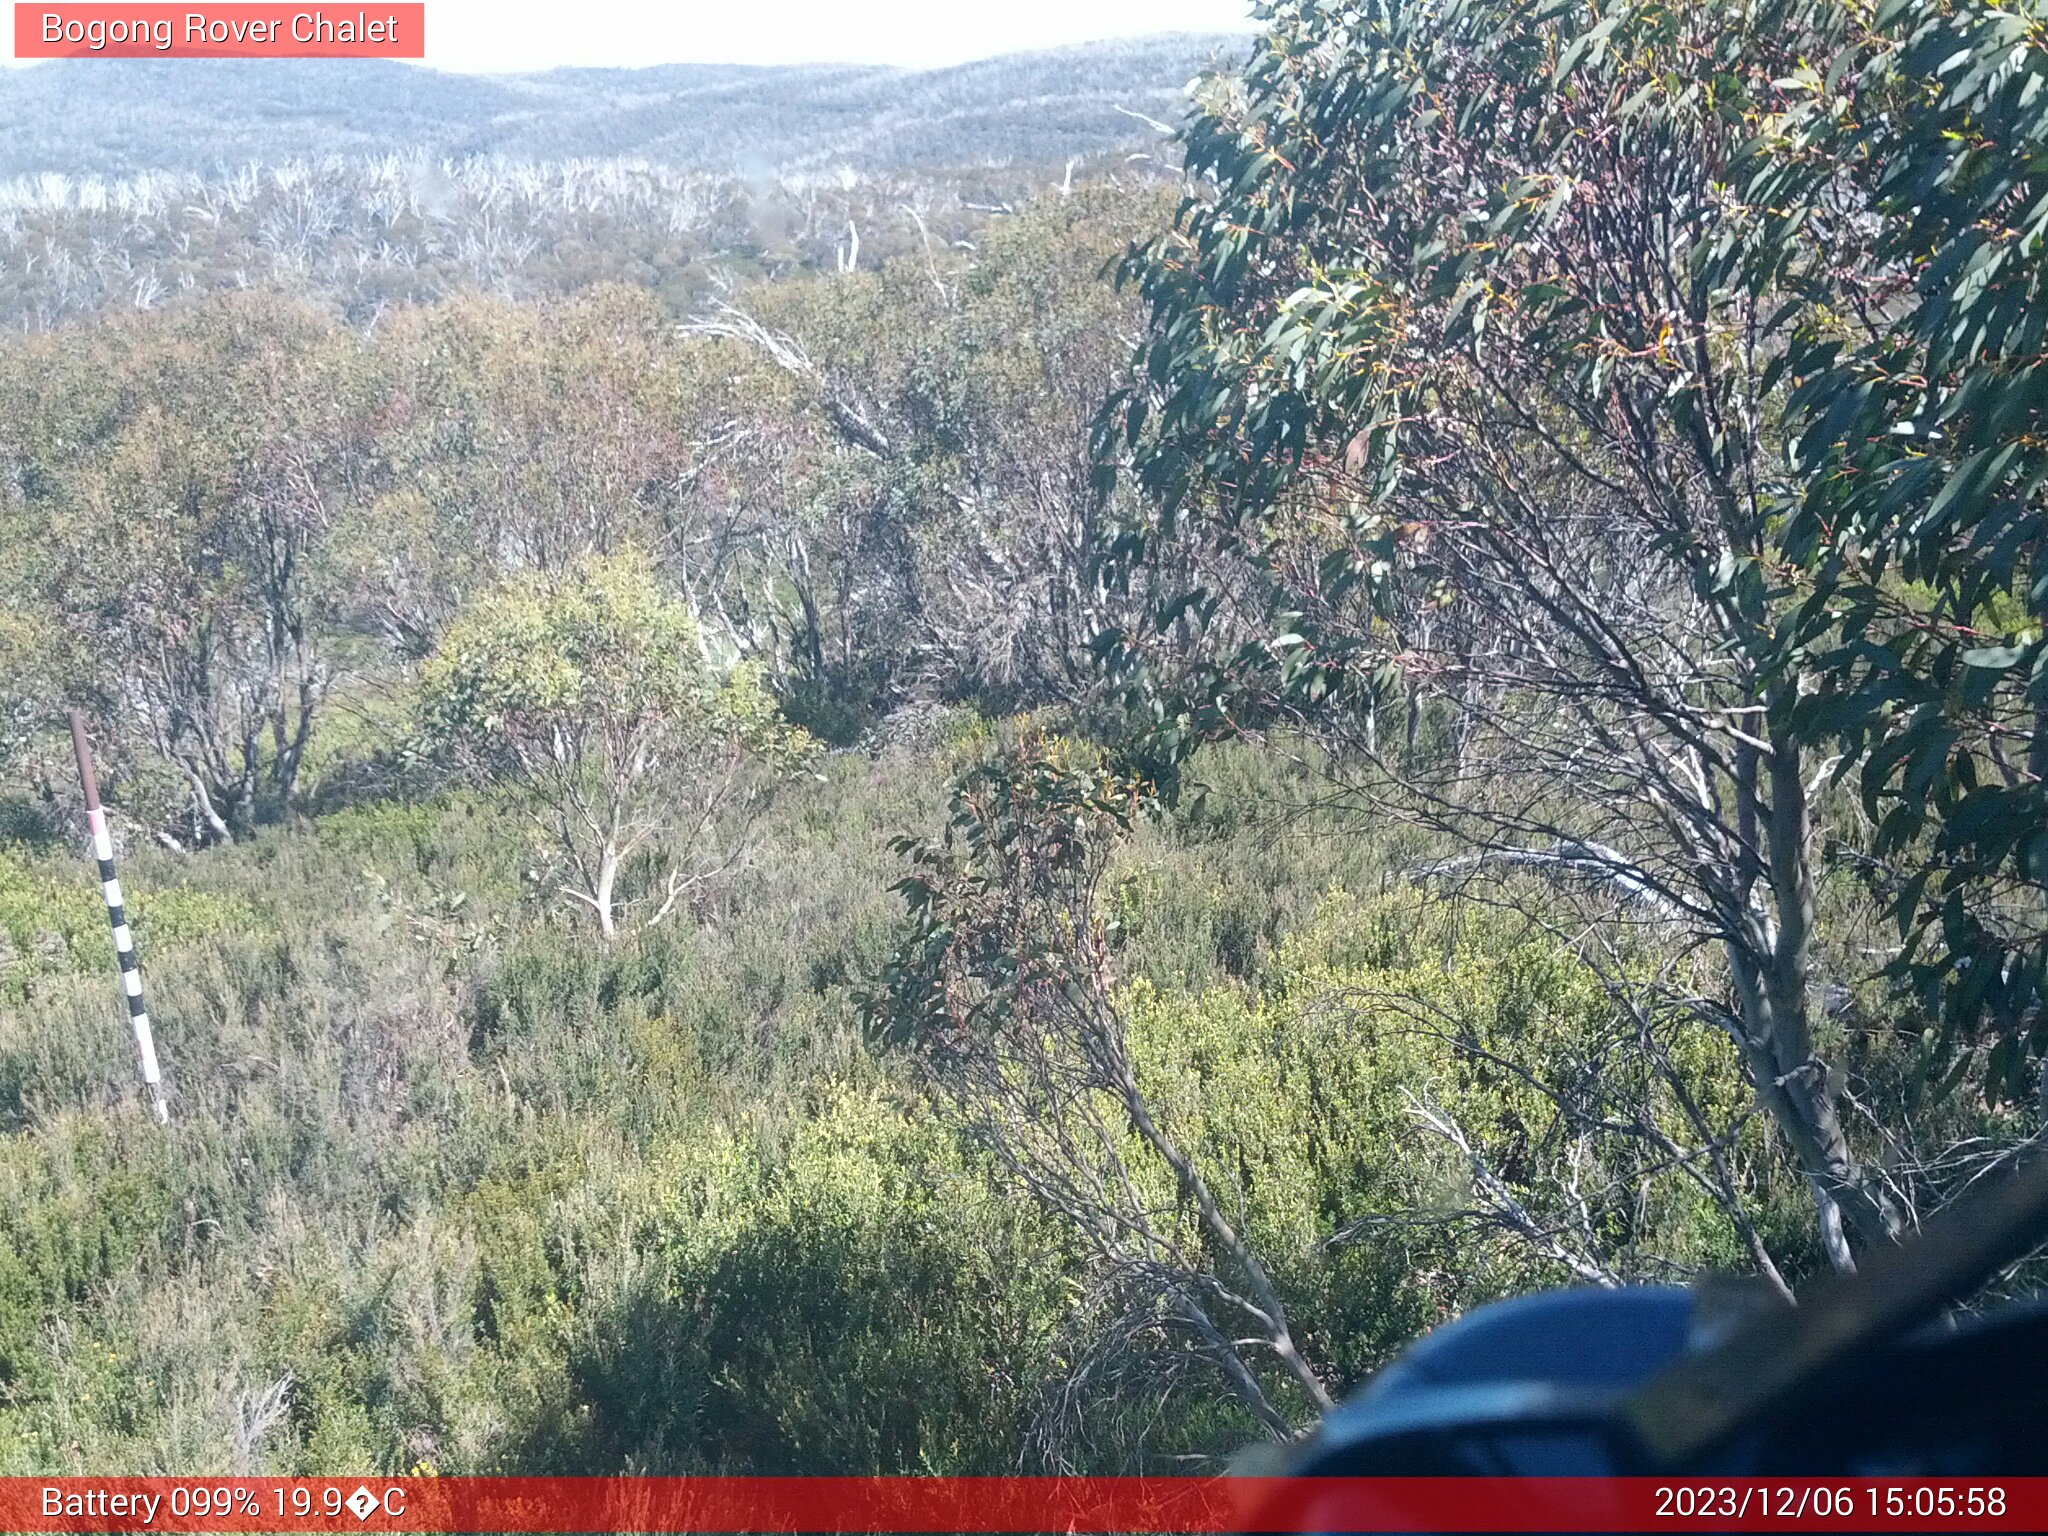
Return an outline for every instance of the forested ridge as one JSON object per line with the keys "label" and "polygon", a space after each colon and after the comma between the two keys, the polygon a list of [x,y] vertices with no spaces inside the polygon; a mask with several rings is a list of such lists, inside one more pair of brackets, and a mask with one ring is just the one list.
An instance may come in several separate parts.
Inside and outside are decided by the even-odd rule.
{"label": "forested ridge", "polygon": [[561,68],[528,74],[469,75],[383,60],[62,60],[0,75],[0,176],[132,177],[152,173],[203,175],[246,165],[419,154],[430,162],[497,159],[511,164],[614,157],[725,176],[884,174],[989,163],[1060,164],[1067,156],[1143,150],[1154,133],[1136,114],[1173,117],[1187,82],[1211,63],[1243,54],[1243,35],[1173,34],[1097,42],[924,69],[839,64],[764,66],[678,64],[631,68]]}
{"label": "forested ridge", "polygon": [[304,294],[362,327],[392,304],[422,303],[471,290],[529,299],[618,280],[651,291],[682,313],[704,303],[717,283],[878,262],[918,244],[969,245],[982,222],[1041,189],[1092,176],[1172,173],[1164,119],[1176,117],[1190,77],[1245,46],[1241,38],[1172,34],[916,71],[884,68],[681,66],[470,77],[383,61],[65,60],[0,74],[0,329],[42,329],[83,315],[158,308],[205,293],[257,287]]}
{"label": "forested ridge", "polygon": [[[945,1472],[1211,1470],[1254,1441],[1289,1441],[1417,1334],[1484,1301],[1541,1288],[1740,1276],[1783,1297],[1869,1256],[2036,1142],[2048,1104],[2044,1024],[2043,262],[2048,14],[1991,0],[1271,4],[1242,68],[1202,78],[1170,152],[759,187],[647,166],[341,162],[16,202],[10,249],[112,218],[121,230],[64,269],[0,266],[15,324],[0,357],[0,1472]],[[92,729],[171,1092],[159,1127],[134,1081],[64,728],[75,707]],[[2023,1264],[1978,1300],[2030,1289]]]}

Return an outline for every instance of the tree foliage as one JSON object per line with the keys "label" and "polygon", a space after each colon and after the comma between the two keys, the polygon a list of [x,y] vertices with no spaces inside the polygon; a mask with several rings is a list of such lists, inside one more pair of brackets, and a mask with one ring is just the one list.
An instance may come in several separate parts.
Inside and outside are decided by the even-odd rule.
{"label": "tree foliage", "polygon": [[13,604],[54,632],[39,690],[46,709],[60,699],[90,707],[131,761],[156,759],[179,775],[170,805],[144,811],[190,846],[233,839],[290,807],[316,721],[347,664],[337,631],[342,592],[332,533],[347,508],[368,495],[376,471],[369,450],[370,384],[360,347],[313,312],[270,296],[249,296],[186,311],[161,328],[142,321],[17,346],[0,359],[5,428],[0,515],[18,557],[4,577]]}
{"label": "tree foliage", "polygon": [[1785,354],[1800,484],[1787,531],[1791,555],[1812,570],[1803,624],[1788,637],[1787,663],[1816,680],[1797,717],[1806,735],[1840,745],[1875,825],[1876,882],[1908,943],[1893,968],[1944,1027],[1943,1070],[1969,1071],[1973,1039],[1996,1040],[1985,1069],[1993,1093],[2022,1094],[2045,1042],[2041,1006],[2048,964],[2048,808],[2042,790],[2048,770],[2048,567],[2044,567],[2043,332],[2048,294],[2044,15],[2036,5],[1943,5],[1886,0],[1863,15],[1854,50],[1828,78],[1811,77],[1775,123],[1774,181],[1797,199],[1840,187],[1868,211],[1863,241],[1843,253],[1845,301],[1804,323]]}
{"label": "tree foliage", "polygon": [[[482,593],[450,627],[422,672],[422,721],[426,734],[481,781],[515,786],[571,873],[563,892],[589,907],[606,938],[616,937],[621,904],[651,903],[643,924],[664,921],[690,892],[741,855],[745,823],[767,782],[796,768],[805,756],[806,737],[786,724],[752,668],[723,659],[686,606],[666,594],[646,557],[584,555],[563,571],[513,579]],[[621,891],[621,875],[645,877],[646,890]]]}
{"label": "tree foliage", "polygon": [[1097,186],[1041,201],[991,229],[970,261],[935,248],[831,283],[768,289],[711,310],[689,329],[718,350],[706,393],[726,410],[703,440],[721,442],[708,491],[732,493],[735,471],[767,457],[751,475],[787,499],[786,552],[763,572],[786,600],[752,605],[775,628],[794,698],[878,711],[921,696],[973,700],[996,711],[1076,698],[1092,686],[1089,640],[1122,609],[1096,579],[1090,555],[1116,514],[1095,485],[1086,429],[1100,399],[1125,377],[1134,316],[1099,271],[1154,210],[1155,198]]}
{"label": "tree foliage", "polygon": [[[1142,387],[1114,403],[1099,446],[1147,488],[1155,510],[1110,547],[1112,569],[1146,572],[1192,555],[1199,575],[1102,645],[1170,756],[1219,733],[1289,726],[1320,737],[1347,792],[1460,837],[1474,850],[1436,875],[1520,868],[1604,897],[1599,923],[1650,923],[1716,946],[1725,972],[1668,976],[1668,996],[1732,1037],[1817,1198],[1837,1262],[1898,1230],[1911,1179],[1876,1173],[1847,1134],[1822,997],[1824,849],[1865,841],[1827,805],[1831,723],[1802,659],[1816,610],[1813,521],[1792,516],[1803,494],[1829,478],[1799,459],[1784,416],[1823,397],[1836,422],[1855,400],[1806,377],[1898,306],[1896,275],[1869,262],[1895,212],[1860,180],[1882,157],[1815,102],[1864,69],[1899,110],[1914,97],[1870,39],[1949,14],[1941,6],[1886,6],[1878,15],[1791,0],[1729,6],[1452,1],[1428,5],[1271,5],[1267,39],[1242,83],[1216,78],[1186,144],[1205,186],[1126,268],[1152,307]],[[1988,52],[1958,79],[2025,86]],[[1898,211],[1936,171],[1926,158],[1897,185]],[[1203,654],[1188,666],[1164,643],[1194,632]],[[1388,750],[1377,727],[1398,708],[1406,739]],[[2018,21],[1985,13],[1986,38],[2014,38]],[[1903,811],[1888,832],[1894,847],[1917,830]]]}

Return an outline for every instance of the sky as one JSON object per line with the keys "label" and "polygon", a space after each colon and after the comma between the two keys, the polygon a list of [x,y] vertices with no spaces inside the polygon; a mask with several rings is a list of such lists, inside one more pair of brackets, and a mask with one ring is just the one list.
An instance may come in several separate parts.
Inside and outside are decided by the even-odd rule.
{"label": "sky", "polygon": [[428,60],[434,67],[463,71],[517,71],[568,65],[627,65],[684,62],[762,63],[849,62],[928,67],[1073,42],[1166,32],[1248,29],[1250,0],[566,0],[428,0]]}

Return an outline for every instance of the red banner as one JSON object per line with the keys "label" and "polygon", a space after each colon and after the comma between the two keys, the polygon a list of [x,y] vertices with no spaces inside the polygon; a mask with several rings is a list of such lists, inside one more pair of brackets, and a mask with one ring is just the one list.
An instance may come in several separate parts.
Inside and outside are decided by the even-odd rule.
{"label": "red banner", "polygon": [[303,58],[370,57],[420,59],[425,57],[425,4],[372,2],[368,5],[308,5],[232,3],[192,5],[96,3],[15,4],[14,46],[16,58]]}
{"label": "red banner", "polygon": [[0,1478],[0,1532],[599,1532],[1204,1533],[1251,1531],[1408,1532],[1896,1531],[1963,1530],[2048,1531],[2048,1479],[1812,1479],[746,1478],[527,1479],[523,1478],[195,1479]]}

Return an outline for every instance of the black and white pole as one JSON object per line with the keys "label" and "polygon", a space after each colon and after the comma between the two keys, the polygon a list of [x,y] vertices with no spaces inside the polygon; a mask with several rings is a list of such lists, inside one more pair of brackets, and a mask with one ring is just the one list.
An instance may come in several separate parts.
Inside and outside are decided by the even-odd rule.
{"label": "black and white pole", "polygon": [[142,980],[132,932],[125,914],[123,895],[114,865],[112,843],[100,797],[82,716],[76,710],[70,712],[70,725],[86,807],[90,835],[112,928],[113,940],[142,1075],[159,1122],[168,1122],[168,1111],[150,1023],[143,999]]}

